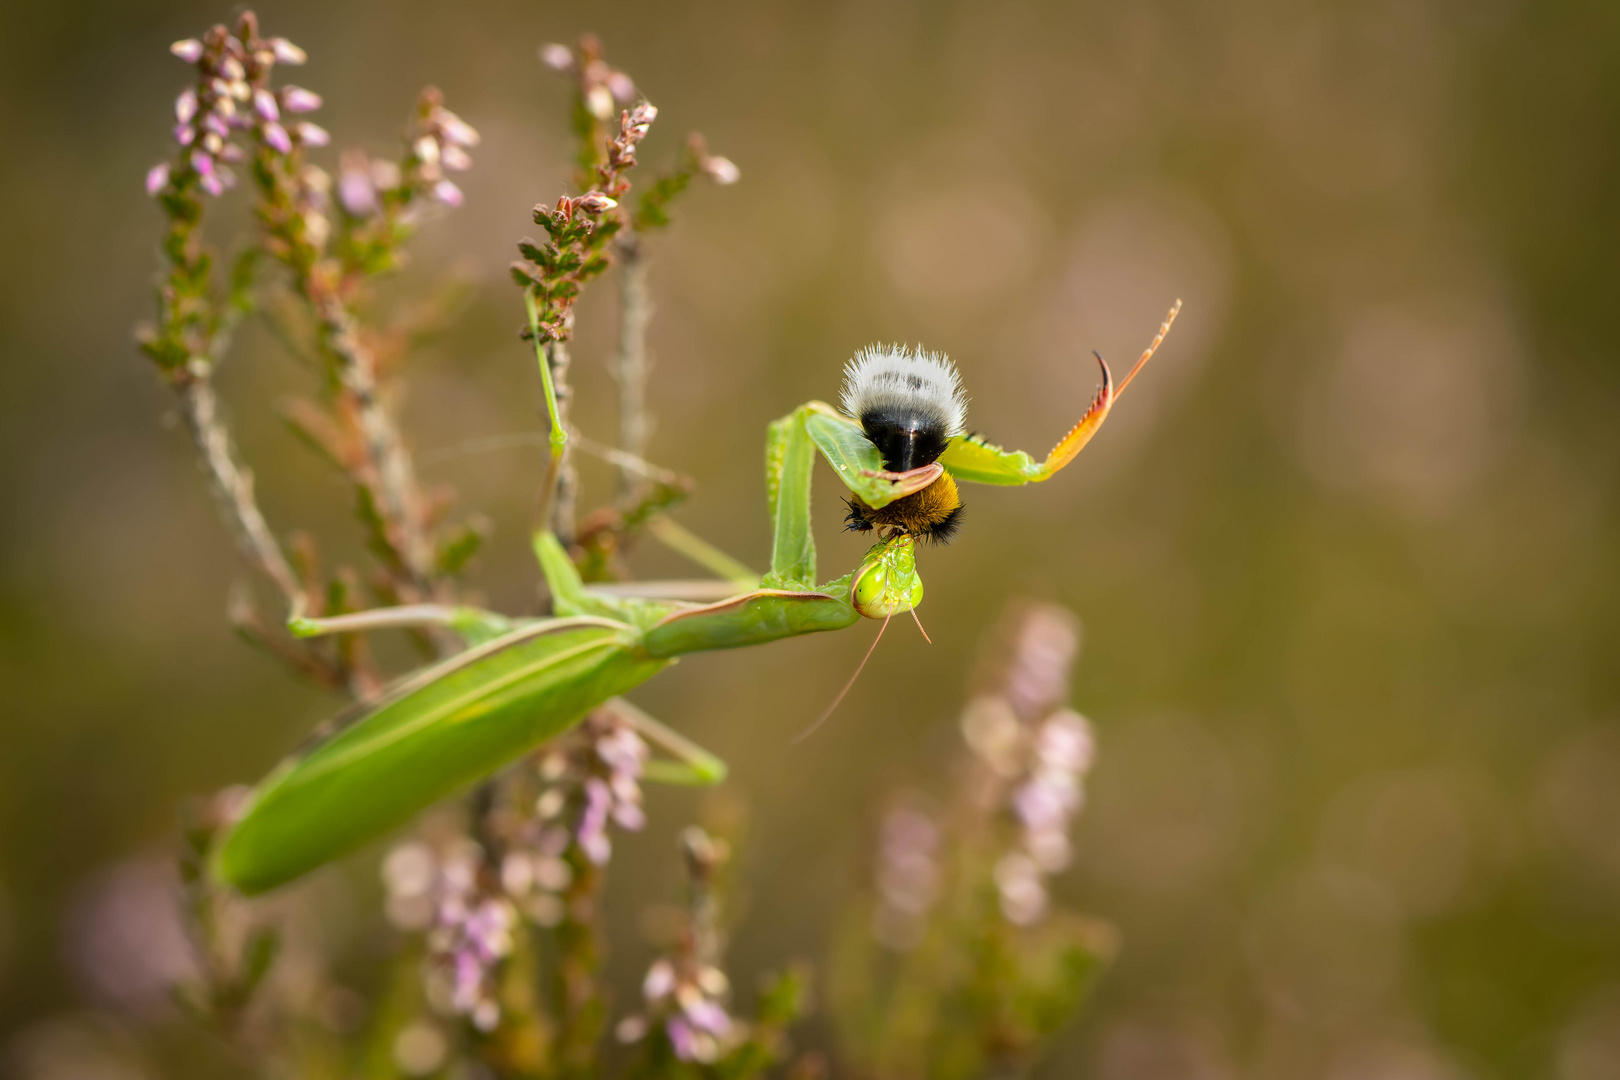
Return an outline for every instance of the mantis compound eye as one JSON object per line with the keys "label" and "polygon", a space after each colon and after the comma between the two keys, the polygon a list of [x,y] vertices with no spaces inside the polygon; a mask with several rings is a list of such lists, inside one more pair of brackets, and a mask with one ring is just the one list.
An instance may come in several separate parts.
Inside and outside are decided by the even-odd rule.
{"label": "mantis compound eye", "polygon": [[866,555],[852,582],[850,603],[861,616],[874,619],[881,619],[910,610],[920,603],[923,595],[923,585],[915,568],[915,539],[908,534],[900,534],[873,547]]}

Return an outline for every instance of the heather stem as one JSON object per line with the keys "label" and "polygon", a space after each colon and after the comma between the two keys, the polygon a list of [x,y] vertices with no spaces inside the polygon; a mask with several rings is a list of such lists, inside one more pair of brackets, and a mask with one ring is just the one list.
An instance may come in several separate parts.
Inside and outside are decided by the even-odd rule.
{"label": "heather stem", "polygon": [[[647,405],[647,383],[650,365],[645,335],[653,310],[649,284],[649,266],[639,242],[632,236],[619,245],[621,304],[618,348],[609,369],[618,385],[620,421],[619,449],[636,458],[645,459],[652,425]],[[618,496],[620,506],[635,505],[646,487],[646,478],[621,463]]]}
{"label": "heather stem", "polygon": [[558,1022],[557,1058],[563,1077],[583,1077],[591,1075],[607,1013],[598,979],[604,950],[600,897],[604,876],[602,868],[589,861],[576,845],[567,856],[574,878],[563,898],[566,914],[555,930],[558,955],[553,975],[554,1005]]}
{"label": "heather stem", "polygon": [[379,514],[386,525],[388,537],[412,585],[423,596],[434,595],[434,548],[425,529],[423,501],[409,453],[393,420],[380,399],[375,356],[362,342],[352,316],[339,299],[318,287],[310,274],[303,274],[300,284],[320,320],[323,343],[335,358],[337,379],[354,405]]}
{"label": "heather stem", "polygon": [[273,580],[294,613],[301,612],[306,602],[302,587],[256,503],[252,473],[237,459],[232,441],[219,413],[219,402],[205,365],[201,371],[191,373],[178,384],[182,415],[208,475],[212,493],[236,535],[238,546],[244,556]]}

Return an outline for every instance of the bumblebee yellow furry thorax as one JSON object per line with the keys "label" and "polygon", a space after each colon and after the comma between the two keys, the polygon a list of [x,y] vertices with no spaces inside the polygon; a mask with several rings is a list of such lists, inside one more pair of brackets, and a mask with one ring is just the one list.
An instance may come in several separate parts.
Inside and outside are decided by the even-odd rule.
{"label": "bumblebee yellow furry thorax", "polygon": [[854,494],[847,501],[849,512],[845,522],[854,531],[869,531],[875,528],[893,528],[924,539],[947,542],[960,526],[962,506],[956,482],[948,473],[942,473],[939,478],[927,487],[879,508],[873,508]]}

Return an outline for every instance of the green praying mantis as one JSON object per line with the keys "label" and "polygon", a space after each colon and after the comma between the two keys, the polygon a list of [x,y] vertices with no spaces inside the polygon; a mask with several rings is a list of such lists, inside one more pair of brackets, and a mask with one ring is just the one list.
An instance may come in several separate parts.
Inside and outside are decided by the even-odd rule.
{"label": "green praying mantis", "polygon": [[[954,524],[955,481],[1015,486],[1048,479],[1070,463],[1106,420],[1110,407],[1162,342],[1181,306],[1178,300],[1150,345],[1117,389],[1100,354],[1102,385],[1078,422],[1042,461],[934,424],[938,450],[918,449],[930,436],[930,425],[895,407],[892,393],[856,417],[814,400],[770,424],[766,444],[766,477],[773,536],[770,571],[758,580],[736,569],[726,598],[705,604],[586,587],[563,545],[548,530],[536,533],[533,545],[552,597],[552,617],[521,622],[473,609],[417,605],[321,619],[292,618],[288,627],[299,636],[434,624],[449,625],[470,643],[466,650],[395,683],[327,736],[285,761],[255,787],[213,853],[215,877],[246,894],[259,893],[291,881],[401,824],[420,810],[490,775],[689,653],[748,646],[912,612],[923,596],[915,555],[928,530],[893,508],[948,500]],[[851,528],[877,529],[878,537],[854,571],[818,585],[811,525],[811,480],[818,452],[851,494]],[[717,783],[726,770],[718,759],[643,716],[643,733],[681,760],[651,762],[648,777],[690,783]],[[566,440],[544,356],[540,362],[556,461]],[[901,397],[919,381],[910,368],[878,373]],[[949,363],[941,362],[959,406],[962,399]]]}

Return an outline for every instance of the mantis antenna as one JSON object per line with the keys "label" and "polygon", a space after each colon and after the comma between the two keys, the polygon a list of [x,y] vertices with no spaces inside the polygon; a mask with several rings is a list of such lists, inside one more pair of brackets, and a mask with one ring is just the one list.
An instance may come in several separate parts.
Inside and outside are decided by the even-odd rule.
{"label": "mantis antenna", "polygon": [[884,620],[861,662],[833,701],[815,721],[793,738],[792,743],[796,745],[814,733],[833,713],[853,686],[873,654],[887,627],[892,616],[892,612],[885,615]]}
{"label": "mantis antenna", "polygon": [[931,645],[932,641],[920,621],[920,617],[916,613],[915,605],[909,609],[909,610],[920,632],[927,643]]}

